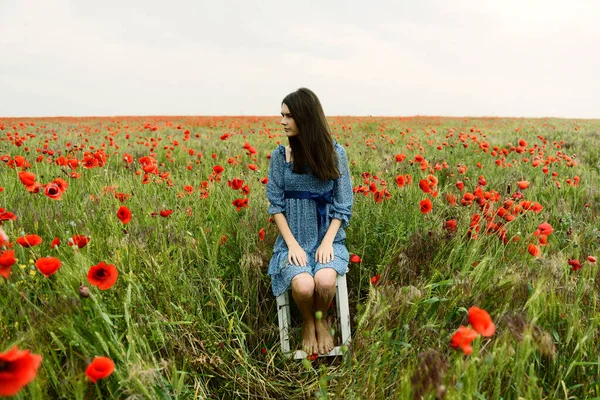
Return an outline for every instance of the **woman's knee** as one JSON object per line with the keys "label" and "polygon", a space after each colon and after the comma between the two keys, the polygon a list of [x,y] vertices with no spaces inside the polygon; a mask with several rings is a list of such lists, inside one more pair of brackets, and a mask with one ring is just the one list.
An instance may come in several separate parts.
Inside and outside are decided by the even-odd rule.
{"label": "woman's knee", "polygon": [[295,276],[292,280],[291,284],[292,292],[294,296],[299,296],[304,298],[308,298],[313,296],[315,289],[315,282],[312,276],[308,273],[302,273]]}
{"label": "woman's knee", "polygon": [[332,268],[324,268],[316,272],[314,279],[314,282],[316,291],[323,292],[329,292],[334,288],[336,284],[337,272]]}

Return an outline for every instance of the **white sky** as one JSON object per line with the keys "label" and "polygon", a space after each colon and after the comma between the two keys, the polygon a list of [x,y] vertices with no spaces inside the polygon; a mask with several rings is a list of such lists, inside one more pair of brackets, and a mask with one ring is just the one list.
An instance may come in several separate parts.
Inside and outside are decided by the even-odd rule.
{"label": "white sky", "polygon": [[547,116],[600,119],[600,0],[485,0],[307,1],[256,1],[98,0],[0,0],[0,116],[115,115],[279,115],[282,97],[300,87],[310,87],[319,97],[327,115]]}

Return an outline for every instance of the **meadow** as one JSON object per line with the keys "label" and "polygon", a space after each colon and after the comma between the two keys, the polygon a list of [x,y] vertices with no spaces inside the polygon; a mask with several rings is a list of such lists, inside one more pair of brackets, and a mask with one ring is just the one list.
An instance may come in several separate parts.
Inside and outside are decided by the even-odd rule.
{"label": "meadow", "polygon": [[[217,399],[250,398],[430,399],[437,398],[509,399],[600,398],[599,275],[600,235],[600,120],[410,117],[329,117],[332,135],[347,151],[355,197],[345,245],[353,256],[347,276],[353,341],[341,357],[298,360],[285,359],[280,350],[276,305],[266,271],[278,231],[267,212],[266,183],[270,154],[278,143],[288,144],[276,117],[154,117],[0,119],[0,220],[11,241],[0,252],[0,354],[0,386],[10,385],[11,363],[5,354],[16,346],[42,358],[27,384],[22,384],[14,399]],[[460,337],[470,325],[468,310],[475,306],[488,312],[496,329],[491,334]],[[115,369],[91,379],[86,371],[97,355],[112,360]],[[293,346],[298,346],[298,312],[294,316]]]}

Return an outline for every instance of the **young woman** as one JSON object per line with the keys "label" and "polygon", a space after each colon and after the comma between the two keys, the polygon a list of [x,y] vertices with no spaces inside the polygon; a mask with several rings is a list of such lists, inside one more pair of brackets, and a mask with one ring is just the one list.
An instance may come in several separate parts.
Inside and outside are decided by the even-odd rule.
{"label": "young woman", "polygon": [[332,138],[320,101],[310,89],[301,88],[284,98],[281,106],[282,124],[290,146],[279,145],[271,154],[266,192],[270,205],[267,213],[272,214],[280,233],[276,240],[268,272],[272,279],[273,295],[278,296],[291,286],[293,298],[301,312],[303,320],[303,350],[309,354],[327,354],[333,349],[333,340],[326,323],[326,313],[335,293],[337,275],[347,273],[349,256],[345,243],[346,236],[344,230],[349,224],[353,202],[352,184],[345,149]]}

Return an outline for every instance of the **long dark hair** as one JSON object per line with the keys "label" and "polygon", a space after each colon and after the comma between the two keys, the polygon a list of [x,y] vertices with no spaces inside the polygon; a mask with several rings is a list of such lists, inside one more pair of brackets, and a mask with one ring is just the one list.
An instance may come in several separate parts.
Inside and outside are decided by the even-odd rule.
{"label": "long dark hair", "polygon": [[305,167],[309,167],[312,174],[319,179],[325,181],[338,178],[341,174],[337,167],[337,155],[334,148],[334,144],[324,112],[318,97],[310,90],[306,88],[301,88],[289,94],[283,99],[282,104],[286,104],[292,115],[298,129],[298,134],[288,138],[293,155],[293,172],[299,174],[306,174]]}

